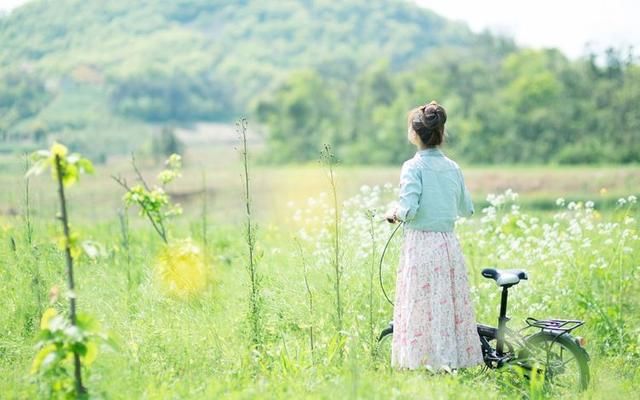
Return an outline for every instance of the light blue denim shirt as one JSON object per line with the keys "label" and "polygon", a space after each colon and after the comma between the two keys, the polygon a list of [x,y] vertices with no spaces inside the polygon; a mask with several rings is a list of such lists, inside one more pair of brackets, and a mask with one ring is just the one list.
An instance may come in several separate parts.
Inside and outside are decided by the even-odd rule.
{"label": "light blue denim shirt", "polygon": [[405,227],[417,230],[440,232],[451,232],[454,228],[454,222],[458,216],[465,217],[471,216],[474,210],[471,198],[465,185],[462,173],[459,167],[455,162],[448,158],[438,148],[430,148],[416,152],[415,156],[404,163],[401,170],[399,199],[395,217],[406,222]]}

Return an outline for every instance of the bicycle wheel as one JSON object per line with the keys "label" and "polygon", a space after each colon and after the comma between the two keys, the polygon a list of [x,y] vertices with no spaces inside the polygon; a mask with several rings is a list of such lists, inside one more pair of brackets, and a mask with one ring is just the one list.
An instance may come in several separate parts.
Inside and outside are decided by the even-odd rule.
{"label": "bicycle wheel", "polygon": [[585,350],[577,344],[571,336],[567,334],[558,335],[550,332],[540,332],[526,339],[526,349],[520,353],[520,359],[532,368],[540,368],[544,374],[546,386],[553,390],[566,391],[581,391],[586,389],[589,383],[590,377],[588,362],[588,356]]}

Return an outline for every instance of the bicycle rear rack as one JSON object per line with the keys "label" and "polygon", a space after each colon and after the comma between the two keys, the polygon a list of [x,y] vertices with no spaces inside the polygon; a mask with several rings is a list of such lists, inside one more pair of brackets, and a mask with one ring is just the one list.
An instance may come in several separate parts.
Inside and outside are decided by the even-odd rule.
{"label": "bicycle rear rack", "polygon": [[531,317],[527,317],[525,321],[528,327],[538,328],[543,330],[557,332],[568,333],[584,324],[584,321],[576,320],[551,319],[545,320],[539,320]]}

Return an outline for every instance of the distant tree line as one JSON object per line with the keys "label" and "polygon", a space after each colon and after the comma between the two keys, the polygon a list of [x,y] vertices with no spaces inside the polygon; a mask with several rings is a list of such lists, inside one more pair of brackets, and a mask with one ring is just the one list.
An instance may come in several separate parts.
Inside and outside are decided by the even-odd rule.
{"label": "distant tree line", "polygon": [[152,2],[59,0],[54,2],[32,1],[0,19],[0,152],[23,152],[42,146],[38,142],[59,138],[72,148],[96,159],[146,146],[157,150],[174,147],[169,134],[159,132],[163,126],[176,127],[199,121],[231,121],[244,113],[266,129],[269,161],[282,163],[315,160],[323,143],[330,143],[343,163],[397,163],[413,153],[405,138],[405,115],[410,108],[435,98],[449,110],[447,150],[463,161],[478,163],[544,162],[575,163],[594,162],[627,163],[640,160],[640,68],[632,53],[613,50],[572,61],[556,50],[520,50],[512,40],[487,33],[474,34],[464,24],[449,21],[406,0],[297,0],[285,1],[161,0]]}
{"label": "distant tree line", "polygon": [[398,163],[410,156],[413,150],[406,140],[406,113],[413,107],[434,99],[443,104],[449,112],[447,148],[449,152],[467,162],[476,163],[552,162],[561,163],[631,163],[640,161],[640,66],[634,62],[631,51],[625,53],[610,49],[599,57],[595,54],[572,62],[557,50],[519,50],[495,38],[485,37],[484,42],[473,50],[445,48],[431,54],[405,72],[395,72],[388,63],[375,63],[364,73],[339,80],[310,69],[294,72],[283,85],[256,105],[256,112],[268,131],[269,159],[274,162],[315,160],[322,143],[331,143],[342,160],[349,163]]}

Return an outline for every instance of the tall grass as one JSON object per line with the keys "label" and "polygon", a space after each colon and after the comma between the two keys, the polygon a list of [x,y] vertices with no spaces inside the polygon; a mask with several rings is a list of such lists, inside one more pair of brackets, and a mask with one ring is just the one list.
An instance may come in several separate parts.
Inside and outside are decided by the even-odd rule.
{"label": "tall grass", "polygon": [[315,364],[315,350],[314,329],[315,319],[313,297],[313,293],[310,286],[309,281],[309,274],[307,262],[304,253],[302,246],[297,238],[295,240],[296,245],[299,255],[300,261],[303,267],[303,274],[305,287],[307,296],[308,314],[308,325],[310,353],[311,357],[312,364]]}
{"label": "tall grass", "polygon": [[[397,372],[390,369],[388,348],[383,348],[372,358],[376,327],[384,327],[392,310],[380,300],[374,284],[379,253],[393,227],[377,222],[369,210],[385,209],[394,196],[393,188],[362,188],[358,194],[341,203],[336,192],[314,198],[294,213],[300,218],[284,223],[276,220],[261,231],[258,248],[247,147],[243,146],[243,196],[246,218],[243,227],[217,224],[208,233],[210,246],[221,265],[216,270],[218,284],[185,301],[167,297],[145,278],[135,287],[121,276],[120,263],[114,262],[116,250],[128,243],[131,269],[149,278],[152,266],[146,261],[154,257],[154,233],[120,221],[120,230],[128,233],[117,235],[118,220],[98,225],[85,223],[92,236],[104,245],[107,254],[76,273],[83,284],[77,290],[83,308],[97,315],[118,336],[122,351],[107,352],[95,363],[88,381],[94,394],[107,398],[379,398],[570,398],[632,398],[640,387],[640,375],[635,367],[640,360],[640,348],[634,336],[640,330],[638,292],[637,254],[640,250],[636,205],[626,198],[627,203],[606,214],[588,202],[560,205],[551,213],[534,213],[521,206],[513,192],[490,197],[482,214],[459,224],[457,228],[466,255],[472,249],[476,256],[468,271],[474,278],[484,266],[526,268],[531,278],[514,288],[509,307],[514,329],[522,316],[582,318],[587,322],[578,334],[586,337],[592,359],[593,385],[584,395],[548,393],[537,381],[525,381],[509,370],[481,374],[478,370],[461,371],[457,376],[434,376],[424,371]],[[0,297],[0,308],[17,311],[0,314],[0,372],[4,377],[0,389],[9,398],[35,398],[34,390],[23,377],[30,364],[32,341],[21,315],[29,309],[22,293],[28,289],[32,271],[16,262],[3,263],[0,278],[5,294]],[[494,282],[470,279],[480,322],[495,322],[499,301]],[[42,263],[43,286],[57,283],[54,269],[61,256],[49,245],[43,242],[37,263]],[[390,283],[399,250],[397,239],[390,246],[382,275]],[[36,262],[11,251],[2,239],[0,259]],[[252,317],[254,293],[259,297],[260,336],[255,335]],[[251,346],[239,327],[249,321]],[[338,292],[341,306],[341,326],[336,335]],[[237,306],[247,301],[249,318]],[[248,275],[238,274],[237,267],[247,267]],[[264,271],[269,271],[269,279],[261,281]],[[342,350],[341,363],[333,361]],[[251,359],[257,348],[261,356]],[[246,282],[257,284],[246,290]],[[185,227],[175,226],[178,235]]]}
{"label": "tall grass", "polygon": [[[31,207],[30,184],[30,179],[27,175],[24,180],[24,216],[25,238],[28,245],[30,248],[33,244],[33,227],[31,217]],[[25,176],[31,168],[29,157],[26,153],[25,155]]]}
{"label": "tall grass", "polygon": [[203,253],[205,265],[209,265],[209,254],[208,231],[208,195],[206,173],[204,169],[202,171],[202,195],[201,218],[201,232],[203,248]]}
{"label": "tall grass", "polygon": [[242,159],[243,174],[242,172],[243,184],[244,203],[246,212],[246,217],[244,237],[247,247],[248,254],[247,259],[247,269],[249,273],[250,283],[249,321],[251,329],[251,340],[254,348],[259,349],[263,344],[262,315],[262,301],[260,293],[260,277],[257,270],[256,249],[256,228],[255,223],[252,217],[252,207],[250,185],[249,160],[247,141],[247,132],[248,124],[247,119],[243,118],[236,122],[236,129],[240,139],[241,145],[240,152]]}
{"label": "tall grass", "polygon": [[340,218],[340,205],[338,201],[337,186],[335,171],[337,161],[334,153],[333,153],[330,145],[325,144],[321,155],[321,160],[327,170],[333,209],[332,210],[333,217],[332,224],[332,257],[331,261],[333,268],[333,281],[335,300],[336,344],[341,359],[343,355],[344,338],[343,321],[342,287],[343,267],[341,263]]}

